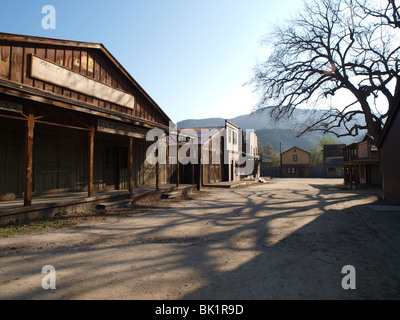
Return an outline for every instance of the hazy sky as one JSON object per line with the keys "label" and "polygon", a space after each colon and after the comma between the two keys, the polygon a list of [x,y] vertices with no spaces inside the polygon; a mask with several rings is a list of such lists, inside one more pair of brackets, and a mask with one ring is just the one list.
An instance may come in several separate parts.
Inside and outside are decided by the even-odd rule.
{"label": "hazy sky", "polygon": [[[3,3],[0,13],[0,32],[12,33],[63,39],[102,43],[171,118],[175,122],[187,119],[214,117],[230,118],[250,112],[257,101],[257,97],[250,88],[243,85],[252,77],[252,70],[257,60],[265,58],[265,49],[259,45],[269,24],[287,18],[301,6],[302,0],[271,1],[267,0],[156,0],[97,1],[15,0]],[[46,30],[42,28],[42,8],[46,5],[53,5],[56,10],[56,30]]]}

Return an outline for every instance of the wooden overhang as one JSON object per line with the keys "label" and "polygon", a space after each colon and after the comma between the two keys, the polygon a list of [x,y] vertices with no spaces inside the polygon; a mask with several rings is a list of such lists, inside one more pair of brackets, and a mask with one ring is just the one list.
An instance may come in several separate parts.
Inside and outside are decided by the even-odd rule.
{"label": "wooden overhang", "polygon": [[101,43],[82,42],[12,34],[0,33],[0,93],[4,97],[23,99],[72,110],[111,120],[149,129],[154,128],[168,129],[170,119],[160,107],[115,58]]}

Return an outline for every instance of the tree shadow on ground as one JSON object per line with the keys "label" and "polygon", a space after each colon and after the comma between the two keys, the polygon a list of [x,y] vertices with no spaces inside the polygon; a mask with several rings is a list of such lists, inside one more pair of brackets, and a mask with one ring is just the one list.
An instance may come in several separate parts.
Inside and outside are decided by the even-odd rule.
{"label": "tree shadow on ground", "polygon": [[[277,187],[268,189],[260,187],[226,191],[214,195],[176,203],[166,207],[147,205],[151,213],[126,218],[127,223],[110,224],[106,223],[71,228],[67,233],[73,239],[75,234],[85,235],[85,241],[74,244],[72,240],[64,245],[60,244],[57,249],[23,250],[7,257],[8,264],[25,259],[18,267],[3,269],[1,279],[22,279],[21,273],[28,276],[36,273],[47,262],[56,266],[60,276],[57,292],[46,292],[39,286],[26,292],[9,292],[1,295],[4,300],[19,297],[30,299],[45,298],[72,299],[90,298],[109,299],[219,299],[249,299],[254,300],[279,299],[400,299],[400,249],[399,215],[391,213],[375,213],[364,201],[372,195],[327,185],[316,184],[290,189]],[[354,265],[357,273],[357,290],[344,290],[340,284],[344,275],[341,271],[344,265]],[[120,209],[121,214],[128,213],[127,209]]]}

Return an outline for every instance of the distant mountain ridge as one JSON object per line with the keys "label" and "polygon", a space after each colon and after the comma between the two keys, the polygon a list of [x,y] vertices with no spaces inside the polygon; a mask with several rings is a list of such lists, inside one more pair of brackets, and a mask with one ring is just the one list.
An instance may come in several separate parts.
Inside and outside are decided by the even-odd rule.
{"label": "distant mountain ridge", "polygon": [[[296,109],[291,118],[285,118],[276,123],[267,113],[258,115],[249,114],[227,119],[237,125],[244,130],[249,129],[253,129],[257,135],[259,141],[263,144],[270,142],[274,150],[279,152],[280,148],[284,151],[294,146],[301,148],[308,152],[318,141],[323,134],[316,132],[308,133],[298,138],[297,137],[301,124],[307,123],[311,117],[317,117],[318,113],[323,111],[304,109]],[[221,118],[208,118],[206,119],[189,119],[181,121],[177,123],[178,128],[212,127],[225,126],[225,119]],[[363,139],[361,134],[357,138],[349,137],[345,137],[338,139],[338,143],[349,144]]]}

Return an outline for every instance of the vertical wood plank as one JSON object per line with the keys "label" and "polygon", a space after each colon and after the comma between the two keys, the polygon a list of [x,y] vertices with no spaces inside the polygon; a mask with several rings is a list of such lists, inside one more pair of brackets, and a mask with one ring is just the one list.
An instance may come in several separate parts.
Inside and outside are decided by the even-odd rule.
{"label": "vertical wood plank", "polygon": [[[46,51],[46,59],[53,62],[55,61],[55,53],[56,55],[55,49],[51,48],[47,48]],[[45,83],[44,89],[47,91],[53,92],[54,90],[54,85],[49,83]]]}
{"label": "vertical wood plank", "polygon": [[[79,50],[73,50],[72,53],[72,70],[77,73],[81,72],[80,71],[81,63],[81,54]],[[74,99],[78,100],[79,99],[79,95],[77,92],[73,91],[71,91],[71,98]]]}
{"label": "vertical wood plank", "polygon": [[[80,74],[87,76],[87,68],[88,62],[87,57],[87,53],[85,50],[81,50],[80,55]],[[88,97],[84,94],[79,94],[79,100],[82,101],[86,102],[87,98]]]}
{"label": "vertical wood plank", "polygon": [[23,67],[23,47],[19,46],[13,46],[11,49],[11,59],[10,64],[11,62],[10,69],[10,80],[22,83]]}
{"label": "vertical wood plank", "polygon": [[[72,70],[72,66],[73,54],[72,50],[65,50],[64,53],[64,67],[68,69]],[[63,89],[63,95],[67,97],[71,97],[71,91],[67,89]]]}
{"label": "vertical wood plank", "polygon": [[32,55],[33,54],[35,53],[35,49],[32,47],[25,47],[24,52],[24,62],[23,79],[23,83],[30,86],[34,86],[34,80],[30,75],[30,70]]}
{"label": "vertical wood plank", "polygon": [[0,77],[5,79],[9,79],[10,69],[10,46],[6,46],[2,45],[0,47]]}
{"label": "vertical wood plank", "polygon": [[[41,47],[36,47],[35,52],[36,55],[44,59],[45,59],[46,53],[45,49]],[[43,90],[44,88],[44,82],[39,80],[35,79],[34,83],[34,87]]]}
{"label": "vertical wood plank", "polygon": [[[55,53],[55,63],[61,66],[64,66],[64,50],[57,49]],[[63,93],[63,88],[59,86],[54,86],[54,93],[57,94],[62,95]]]}
{"label": "vertical wood plank", "polygon": [[87,54],[87,76],[91,78],[93,78],[94,72],[94,53],[93,55],[92,51],[88,51]]}
{"label": "vertical wood plank", "polygon": [[88,62],[88,56],[86,51],[82,50],[81,53],[81,64],[80,73],[85,76],[87,76]]}
{"label": "vertical wood plank", "polygon": [[[100,66],[98,60],[98,54],[95,52],[94,51],[92,58],[93,56],[93,79],[96,81],[101,81],[100,75],[101,71]],[[97,106],[100,106],[100,100],[94,97],[92,103]]]}
{"label": "vertical wood plank", "polygon": [[30,112],[28,116],[28,120],[26,125],[25,150],[25,168],[24,191],[24,206],[31,206],[32,202],[32,186],[33,152],[34,125],[35,125],[34,115]]}

